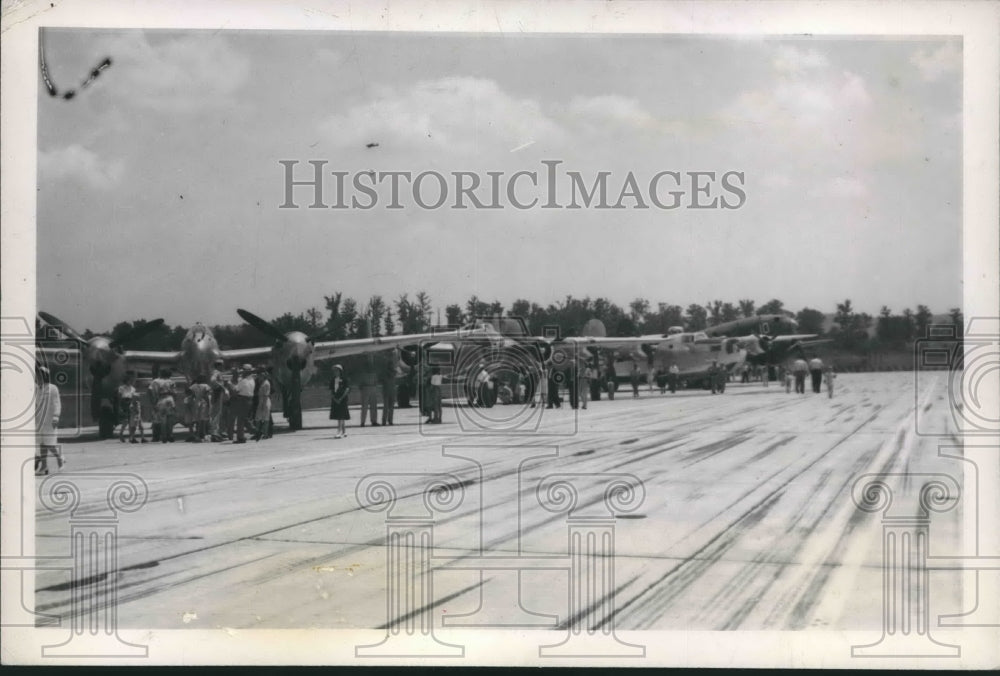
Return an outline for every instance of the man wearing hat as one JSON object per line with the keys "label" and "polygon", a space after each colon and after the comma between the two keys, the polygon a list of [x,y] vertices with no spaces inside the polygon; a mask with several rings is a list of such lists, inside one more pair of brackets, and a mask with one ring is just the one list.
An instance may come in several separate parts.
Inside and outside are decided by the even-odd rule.
{"label": "man wearing hat", "polygon": [[50,453],[54,455],[60,468],[65,464],[58,446],[57,430],[61,409],[61,400],[58,387],[50,382],[50,374],[48,368],[43,366],[38,366],[36,370],[37,375],[35,399],[36,406],[35,413],[36,430],[38,437],[39,451],[35,458],[35,475],[48,475],[47,457]]}
{"label": "man wearing hat", "polygon": [[240,369],[240,376],[236,386],[236,395],[231,402],[236,425],[236,438],[233,443],[246,443],[245,433],[256,384],[253,374],[253,370],[250,364],[243,364]]}

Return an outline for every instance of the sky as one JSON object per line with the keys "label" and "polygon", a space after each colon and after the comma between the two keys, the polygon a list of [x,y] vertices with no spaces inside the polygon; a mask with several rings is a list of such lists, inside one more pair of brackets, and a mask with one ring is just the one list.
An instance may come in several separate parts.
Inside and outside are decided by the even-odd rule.
{"label": "sky", "polygon": [[[46,29],[43,38],[49,77],[58,90],[78,89],[72,100],[50,96],[39,77],[37,226],[38,306],[76,327],[103,330],[128,319],[163,317],[171,324],[238,324],[237,306],[269,318],[324,306],[323,297],[338,291],[363,303],[375,293],[389,300],[424,289],[437,309],[475,296],[508,304],[521,297],[546,305],[569,296],[607,297],[625,307],[634,297],[680,305],[747,298],[830,312],[847,297],[858,310],[876,314],[884,304],[897,312],[923,303],[939,314],[962,304],[961,39],[783,38],[659,35],[515,35]],[[402,188],[403,209],[390,209],[386,184],[374,209],[309,209],[311,189],[294,189],[300,209],[285,209],[284,160],[296,161],[297,180],[311,176],[310,160],[324,160],[326,172],[406,171],[473,172],[488,182],[487,172],[545,171],[542,160],[557,160],[590,182],[605,170],[613,204],[629,171],[645,186],[657,172],[742,172],[745,197],[738,209],[689,209],[637,209],[630,198],[625,209],[423,209]],[[106,56],[113,61],[88,87],[79,85]],[[335,202],[333,175],[324,182],[324,202]]]}

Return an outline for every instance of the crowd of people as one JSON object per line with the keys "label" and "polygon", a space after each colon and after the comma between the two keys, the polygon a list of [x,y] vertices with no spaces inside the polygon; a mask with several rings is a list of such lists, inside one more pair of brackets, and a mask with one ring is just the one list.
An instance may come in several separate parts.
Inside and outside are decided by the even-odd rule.
{"label": "crowd of people", "polygon": [[134,374],[128,374],[118,390],[114,405],[118,411],[119,441],[133,443],[147,443],[142,412],[148,408],[151,442],[168,443],[176,441],[175,428],[179,424],[187,429],[186,441],[195,443],[232,441],[245,444],[248,436],[257,442],[271,437],[273,424],[271,396],[274,389],[271,369],[245,364],[225,375],[222,362],[217,362],[211,374],[197,378],[181,390],[168,369],[164,369],[150,382],[145,394],[136,389]]}
{"label": "crowd of people", "polygon": [[[150,442],[174,443],[174,429],[179,423],[188,429],[186,440],[193,443],[230,441],[237,444],[271,438],[273,425],[271,393],[275,390],[272,369],[245,364],[225,375],[223,362],[216,362],[210,376],[200,376],[180,390],[169,369],[162,370],[149,384],[144,394],[137,389],[135,374],[129,373],[113,398],[100,402],[117,410],[120,443],[147,444],[144,419],[150,420]],[[613,401],[618,379],[612,363],[602,370],[596,358],[574,367],[558,369],[547,365],[535,373],[523,368],[494,377],[482,361],[470,372],[466,393],[469,407],[491,407],[498,403],[562,408],[565,389],[570,407],[586,409],[588,401],[599,401],[603,392]],[[360,426],[394,425],[394,409],[411,407],[410,398],[416,393],[425,425],[442,423],[443,375],[439,366],[421,369],[422,379],[412,370],[407,375],[390,359],[380,368],[370,356],[359,378]],[[37,367],[36,420],[39,447],[35,460],[36,475],[48,474],[48,456],[54,457],[61,469],[65,462],[56,439],[61,408],[59,391],[44,366]],[[804,357],[777,367],[778,381],[785,383],[786,390],[804,394],[807,377],[814,393],[821,393],[824,383],[829,397],[833,398],[835,371],[815,356],[807,361]],[[351,385],[341,365],[336,364],[329,385],[331,398],[329,418],[337,422],[336,439],[347,437],[346,422],[351,419],[350,402]],[[634,361],[628,377],[633,398],[639,398],[641,382],[663,394],[676,392],[681,383],[678,365],[650,370],[645,376]],[[767,386],[770,376],[769,369],[745,364],[732,372],[714,360],[706,373],[711,394],[724,393],[728,380],[739,375],[744,383],[759,379]]]}

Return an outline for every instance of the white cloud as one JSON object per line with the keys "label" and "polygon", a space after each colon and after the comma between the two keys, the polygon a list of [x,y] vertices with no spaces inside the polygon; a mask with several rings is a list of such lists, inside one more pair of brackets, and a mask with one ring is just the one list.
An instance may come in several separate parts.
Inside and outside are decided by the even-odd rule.
{"label": "white cloud", "polygon": [[235,92],[249,80],[250,72],[249,58],[232,47],[225,36],[205,33],[186,33],[165,37],[140,31],[130,31],[112,37],[106,48],[108,53],[113,55],[113,62],[120,93],[141,106],[172,112],[188,112],[211,107],[232,105]]}
{"label": "white cloud", "polygon": [[124,164],[121,160],[108,162],[104,161],[94,152],[77,144],[50,151],[40,151],[38,159],[39,167],[39,184],[43,186],[51,182],[66,179],[78,181],[96,189],[107,190],[116,186],[123,176]]}
{"label": "white cloud", "polygon": [[382,148],[444,148],[457,153],[478,153],[482,151],[500,150],[506,152],[529,141],[563,137],[560,127],[542,111],[536,100],[515,98],[504,91],[492,80],[467,77],[448,77],[435,80],[419,81],[404,89],[378,87],[371,99],[325,119],[321,124],[321,130],[338,144],[349,147],[370,142],[378,142]]}
{"label": "white cloud", "polygon": [[959,72],[962,66],[962,52],[960,43],[956,40],[949,40],[936,49],[930,50],[920,50],[913,54],[910,61],[918,70],[922,78],[926,81],[936,81],[946,74]]}
{"label": "white cloud", "polygon": [[604,124],[610,123],[643,127],[651,125],[654,118],[641,106],[637,100],[617,95],[603,95],[591,97],[575,97],[570,101],[567,112],[577,120],[585,123]]}

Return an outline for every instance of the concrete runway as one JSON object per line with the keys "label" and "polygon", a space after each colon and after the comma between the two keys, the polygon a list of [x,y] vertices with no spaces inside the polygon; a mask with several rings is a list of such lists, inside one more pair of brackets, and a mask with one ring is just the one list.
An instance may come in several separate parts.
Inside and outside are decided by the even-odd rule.
{"label": "concrete runway", "polygon": [[[305,412],[304,430],[249,444],[120,444],[117,440],[67,442],[65,476],[72,472],[135,473],[148,485],[148,503],[118,522],[118,623],[123,628],[375,628],[424,612],[439,626],[563,626],[579,620],[579,595],[604,603],[599,612],[584,606],[588,619],[599,616],[619,629],[712,630],[879,629],[882,617],[882,514],[858,511],[851,499],[851,485],[862,473],[947,473],[962,482],[962,463],[937,456],[940,438],[915,435],[915,415],[922,429],[947,434],[952,428],[945,373],[913,373],[840,374],[835,396],[786,394],[784,387],[731,384],[721,397],[697,390],[663,395],[643,389],[638,400],[621,391],[615,401],[590,402],[588,410],[499,407],[483,412],[445,407],[444,425],[422,426],[415,409],[397,410],[395,426],[358,429],[359,410],[353,409],[347,438],[338,439],[325,411]],[[420,576],[423,596],[388,601],[387,556],[408,552],[385,547],[387,513],[362,510],[355,492],[367,475],[390,475],[399,495],[389,520],[425,515],[422,473],[446,473],[457,503],[451,511],[434,513],[433,574]],[[597,564],[603,576],[595,588],[571,596],[566,514],[539,505],[539,482],[553,474],[569,474],[580,489],[579,516],[605,517],[604,532],[613,524],[614,545]],[[43,612],[68,614],[73,586],[85,596],[101,593],[101,586],[66,571],[42,571],[36,577],[36,608]],[[65,556],[69,553],[69,518],[36,506],[37,555]],[[611,521],[602,496],[608,475],[633,475],[642,485],[643,501]],[[932,517],[930,554],[953,555],[962,551],[961,507]],[[961,573],[931,571],[933,614],[962,612]],[[900,480],[893,507],[913,514],[920,478]],[[82,515],[103,500],[103,489],[84,488]],[[499,434],[488,432],[524,420],[539,429]]]}

